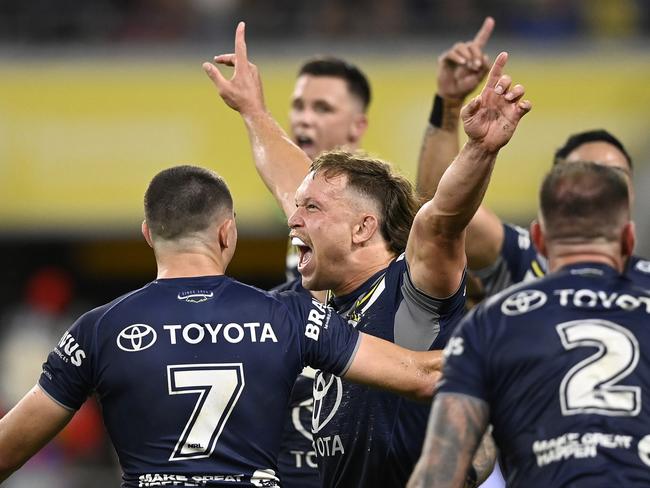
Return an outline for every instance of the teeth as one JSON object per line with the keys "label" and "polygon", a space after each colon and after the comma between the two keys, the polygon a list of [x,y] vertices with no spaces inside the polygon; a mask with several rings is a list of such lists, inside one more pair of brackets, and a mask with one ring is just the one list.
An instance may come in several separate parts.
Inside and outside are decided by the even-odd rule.
{"label": "teeth", "polygon": [[292,245],[299,246],[306,246],[306,245],[303,240],[298,237],[293,237],[291,241]]}

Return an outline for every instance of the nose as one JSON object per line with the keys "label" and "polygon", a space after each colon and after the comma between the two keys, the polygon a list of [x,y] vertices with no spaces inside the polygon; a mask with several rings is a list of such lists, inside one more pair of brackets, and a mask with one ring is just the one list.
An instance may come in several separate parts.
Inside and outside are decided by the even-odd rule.
{"label": "nose", "polygon": [[288,224],[289,228],[293,229],[295,228],[302,227],[303,225],[303,220],[301,214],[301,207],[297,207],[293,213],[289,216],[288,220]]}
{"label": "nose", "polygon": [[313,111],[308,108],[304,108],[300,109],[293,109],[295,123],[300,126],[312,126],[314,118],[313,115]]}

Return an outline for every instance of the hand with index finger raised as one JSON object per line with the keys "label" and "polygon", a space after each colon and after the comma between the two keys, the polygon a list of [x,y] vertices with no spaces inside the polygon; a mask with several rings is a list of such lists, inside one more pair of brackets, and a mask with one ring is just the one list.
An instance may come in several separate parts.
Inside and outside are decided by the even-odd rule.
{"label": "hand with index finger raised", "polygon": [[494,21],[491,17],[487,17],[472,41],[455,43],[453,47],[442,54],[438,59],[437,93],[443,98],[449,100],[456,100],[461,103],[467,95],[473,91],[483,79],[488,71],[489,59],[482,51],[489,39],[494,27]]}
{"label": "hand with index finger raised", "polygon": [[507,143],[513,135],[520,120],[532,107],[531,103],[527,100],[520,100],[525,92],[523,86],[517,85],[511,89],[511,80],[509,76],[502,73],[508,58],[508,53],[502,52],[496,59],[488,75],[486,84],[481,93],[464,107],[461,113],[465,131],[471,141],[480,144],[486,150],[492,152],[497,151]]}
{"label": "hand with index finger raised", "polygon": [[[265,107],[261,80],[256,66],[248,61],[245,37],[245,23],[241,21],[237,26],[235,38],[235,53],[222,54],[214,57],[214,64],[207,62],[203,63],[203,68],[216,87],[221,97],[227,105],[237,111],[243,116],[252,115],[259,111],[265,111]],[[232,76],[229,80],[224,76],[217,67],[218,64],[235,67]]]}

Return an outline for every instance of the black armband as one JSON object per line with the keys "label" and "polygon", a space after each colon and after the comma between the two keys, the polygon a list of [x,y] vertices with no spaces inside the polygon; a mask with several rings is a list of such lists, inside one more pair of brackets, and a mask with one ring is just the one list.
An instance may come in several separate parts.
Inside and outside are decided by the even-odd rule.
{"label": "black armband", "polygon": [[429,118],[429,123],[434,127],[441,128],[442,124],[444,107],[444,102],[443,98],[436,94],[434,98],[433,105]]}

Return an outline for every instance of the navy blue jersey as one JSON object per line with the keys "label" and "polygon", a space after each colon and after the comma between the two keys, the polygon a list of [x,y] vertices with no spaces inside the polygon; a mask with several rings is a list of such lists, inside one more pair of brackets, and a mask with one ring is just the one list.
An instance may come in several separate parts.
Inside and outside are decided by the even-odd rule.
{"label": "navy blue jersey", "polygon": [[641,352],[650,350],[650,294],[607,265],[582,263],[566,267],[537,281],[513,287],[481,304],[465,318],[449,342],[440,391],[466,394],[486,401],[489,405],[494,437],[500,450],[501,465],[509,487],[650,487],[650,356]]}
{"label": "navy blue jersey", "polygon": [[358,346],[359,334],[330,309],[306,296],[289,292],[276,297],[223,276],[161,279],[82,316],[63,337],[46,362],[39,383],[47,394],[68,409],[77,410],[91,392],[95,392],[103,409],[104,421],[119,458],[123,473],[123,486],[278,486],[276,459],[289,397],[296,378],[306,364],[344,374]]}
{"label": "navy blue jersey", "polygon": [[[482,270],[475,271],[474,274],[481,279],[486,296],[491,296],[514,284],[531,281],[545,275],[547,271],[547,260],[538,253],[531,240],[528,230],[518,226],[504,223],[504,240],[500,255],[496,262],[491,266]],[[637,285],[650,290],[650,262],[633,255],[627,265],[626,273]]]}
{"label": "navy blue jersey", "polygon": [[[289,409],[285,414],[284,429],[278,457],[278,466],[280,479],[284,488],[320,488],[321,485],[311,431],[311,420],[313,408],[313,398],[312,394],[314,370],[308,368],[298,378],[291,392]],[[300,274],[299,276],[273,289],[270,293],[277,293],[285,291],[294,291],[311,297],[310,292],[302,287]]]}
{"label": "navy blue jersey", "polygon": [[320,488],[321,484],[318,469],[316,454],[313,444],[313,437],[311,431],[311,423],[313,407],[313,399],[312,392],[314,371],[307,368],[298,378],[292,389],[289,408],[285,414],[284,429],[278,457],[278,469],[283,488]]}
{"label": "navy blue jersey", "polygon": [[[337,376],[318,371],[314,383],[314,399],[312,429],[323,487],[377,487],[388,488],[405,486],[421,451],[430,406],[417,404],[397,395],[350,383]],[[422,350],[442,348],[464,309],[464,280],[456,294],[444,300],[433,299],[416,290],[408,275],[406,260],[401,257],[372,277],[350,295],[334,298],[330,304],[357,329],[411,349]]]}

